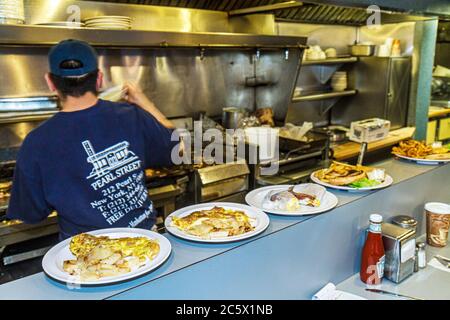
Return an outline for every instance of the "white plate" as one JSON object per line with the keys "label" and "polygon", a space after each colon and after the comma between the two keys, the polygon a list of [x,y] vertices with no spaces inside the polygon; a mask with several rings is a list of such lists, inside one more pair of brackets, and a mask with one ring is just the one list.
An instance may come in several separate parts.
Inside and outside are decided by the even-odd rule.
{"label": "white plate", "polygon": [[117,276],[101,278],[95,281],[82,281],[76,277],[69,274],[63,270],[63,261],[75,258],[69,248],[71,238],[65,240],[50,249],[45,255],[42,262],[42,266],[46,275],[57,281],[65,283],[71,286],[91,286],[106,285],[133,279],[148,273],[158,267],[167,260],[171,252],[171,245],[168,239],[159,234],[149,230],[134,228],[110,228],[88,232],[89,234],[99,236],[108,236],[112,238],[131,237],[146,237],[153,240],[157,240],[160,246],[160,251],[156,257],[152,260],[148,260],[145,265],[131,272]]}
{"label": "white plate", "polygon": [[59,22],[52,22],[38,23],[35,25],[46,26],[64,27],[71,28],[79,28],[84,27],[84,25],[83,23],[73,22],[61,21],[57,21]]}
{"label": "white plate", "polygon": [[276,186],[269,186],[256,189],[248,193],[245,198],[245,201],[251,206],[272,214],[289,216],[310,215],[316,214],[331,210],[338,204],[338,200],[336,196],[331,193],[327,191],[322,198],[320,206],[318,207],[301,206],[301,209],[296,211],[291,211],[271,209],[271,210],[264,209],[262,205],[263,200],[267,193],[273,191],[283,191],[294,185],[278,185]]}
{"label": "white plate", "polygon": [[310,175],[311,180],[316,183],[324,186],[327,187],[339,190],[358,192],[362,192],[380,189],[390,186],[393,182],[393,178],[390,175],[386,174],[385,176],[385,180],[380,184],[376,186],[363,188],[354,188],[346,186],[338,186],[327,183],[322,181],[316,177],[315,176],[316,171]]}
{"label": "white plate", "polygon": [[[176,236],[187,240],[210,243],[222,243],[243,240],[254,236],[263,232],[268,226],[270,221],[269,218],[262,210],[241,204],[224,202],[212,202],[210,203],[198,204],[179,209],[168,216],[165,221],[165,227],[167,231]],[[240,235],[234,236],[207,238],[203,238],[186,233],[174,226],[172,226],[172,217],[184,217],[195,211],[212,209],[215,206],[227,209],[243,211],[250,217],[256,220],[254,226],[254,230]]]}
{"label": "white plate", "polygon": [[85,21],[94,20],[127,20],[131,20],[131,17],[127,16],[116,16],[110,15],[112,16],[97,16],[86,18]]}
{"label": "white plate", "polygon": [[404,159],[411,161],[413,161],[419,164],[434,165],[446,163],[450,162],[450,159],[443,159],[439,160],[435,159],[422,159],[409,157],[395,154],[396,157]]}

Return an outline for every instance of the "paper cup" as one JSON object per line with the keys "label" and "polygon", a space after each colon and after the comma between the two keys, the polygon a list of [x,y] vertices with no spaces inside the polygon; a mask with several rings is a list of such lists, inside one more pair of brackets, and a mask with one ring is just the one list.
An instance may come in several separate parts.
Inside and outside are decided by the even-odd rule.
{"label": "paper cup", "polygon": [[266,161],[276,159],[278,158],[278,134],[279,130],[274,128],[266,127],[251,127],[245,129],[245,133],[248,143],[250,143],[259,146],[259,159],[262,161]]}
{"label": "paper cup", "polygon": [[432,246],[437,247],[445,247],[447,243],[450,224],[450,205],[443,203],[432,202],[425,204],[426,221],[427,239],[427,243]]}

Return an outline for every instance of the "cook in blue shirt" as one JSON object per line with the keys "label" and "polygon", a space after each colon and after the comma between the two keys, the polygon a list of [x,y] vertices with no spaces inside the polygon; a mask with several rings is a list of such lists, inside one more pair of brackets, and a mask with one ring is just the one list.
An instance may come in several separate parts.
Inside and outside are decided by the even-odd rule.
{"label": "cook in blue shirt", "polygon": [[58,95],[62,110],[30,133],[24,141],[18,154],[7,218],[21,220],[26,223],[37,223],[45,219],[53,210],[57,211],[61,239],[95,229],[118,227],[128,227],[151,228],[155,221],[155,213],[145,185],[144,168],[171,165],[171,152],[179,144],[171,139],[173,125],[136,86],[130,83],[125,86],[127,103],[115,103],[98,99],[97,93],[102,83],[102,74],[98,67],[97,53],[88,43],[75,40],[64,40],[51,49],[49,55],[50,74],[45,75],[49,88]]}

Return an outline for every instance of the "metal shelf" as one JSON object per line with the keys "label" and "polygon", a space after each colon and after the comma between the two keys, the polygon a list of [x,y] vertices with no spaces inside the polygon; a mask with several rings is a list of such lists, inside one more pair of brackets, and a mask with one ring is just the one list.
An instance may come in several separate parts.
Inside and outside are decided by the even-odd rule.
{"label": "metal shelf", "polygon": [[325,92],[310,94],[302,96],[297,96],[292,99],[292,102],[310,101],[321,100],[329,99],[339,97],[355,95],[358,92],[355,90],[347,90],[343,91],[338,91],[334,92],[334,91],[329,92]]}
{"label": "metal shelf", "polygon": [[307,37],[264,35],[260,35],[233,33],[199,33],[177,32],[154,31],[142,30],[109,30],[90,28],[76,28],[76,29],[47,26],[25,25],[0,25],[0,45],[29,45],[50,46],[57,43],[62,40],[71,38],[85,41],[95,46],[122,47],[169,47],[224,48],[259,48],[263,49],[298,48],[304,49],[306,44]]}
{"label": "metal shelf", "polygon": [[321,60],[304,60],[302,63],[303,66],[312,65],[322,65],[335,64],[354,63],[358,61],[358,57],[344,57],[340,58],[333,58]]}
{"label": "metal shelf", "polygon": [[20,122],[43,121],[48,119],[60,111],[58,110],[42,110],[44,111],[28,112],[24,112],[4,113],[0,113],[0,124],[16,123]]}

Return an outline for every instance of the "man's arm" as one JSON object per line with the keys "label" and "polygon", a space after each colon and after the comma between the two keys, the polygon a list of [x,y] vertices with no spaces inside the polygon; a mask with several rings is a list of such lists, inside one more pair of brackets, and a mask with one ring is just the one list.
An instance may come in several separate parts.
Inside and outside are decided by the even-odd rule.
{"label": "man's arm", "polygon": [[130,103],[134,104],[140,107],[151,114],[157,121],[167,128],[174,129],[175,127],[172,122],[165,117],[156,107],[153,102],[149,99],[147,97],[142,91],[139,86],[133,83],[129,82],[124,85],[125,95],[125,100]]}
{"label": "man's arm", "polygon": [[[169,129],[175,129],[174,124],[169,120],[159,111],[151,100],[144,94],[139,86],[131,82],[129,82],[124,85],[125,95],[125,100],[129,103],[135,104],[152,115],[160,124]],[[179,147],[179,151],[180,155],[184,152],[185,148],[184,141],[181,139]]]}

